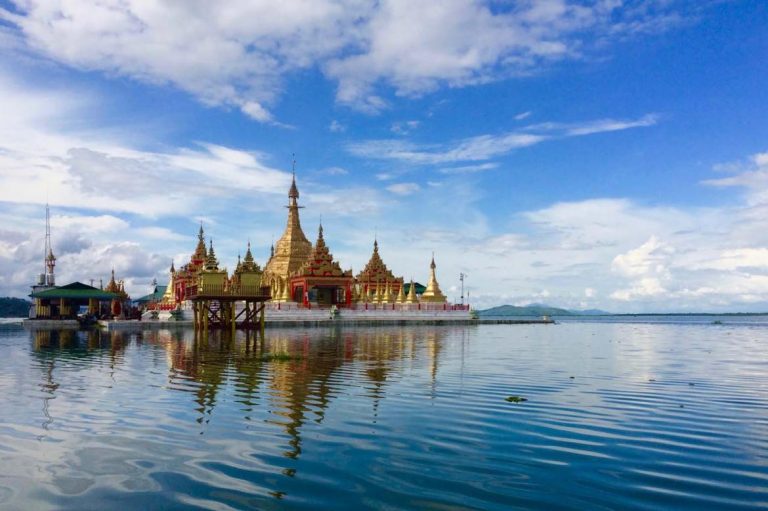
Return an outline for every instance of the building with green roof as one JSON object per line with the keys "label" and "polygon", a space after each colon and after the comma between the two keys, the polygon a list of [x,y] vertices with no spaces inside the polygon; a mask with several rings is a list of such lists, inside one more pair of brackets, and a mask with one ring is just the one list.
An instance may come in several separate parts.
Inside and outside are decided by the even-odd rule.
{"label": "building with green roof", "polygon": [[118,296],[114,293],[108,292],[79,282],[75,282],[70,284],[33,293],[29,296],[34,299],[33,319],[76,319],[78,311],[81,306],[87,306],[89,314],[100,315],[102,302],[110,302]]}

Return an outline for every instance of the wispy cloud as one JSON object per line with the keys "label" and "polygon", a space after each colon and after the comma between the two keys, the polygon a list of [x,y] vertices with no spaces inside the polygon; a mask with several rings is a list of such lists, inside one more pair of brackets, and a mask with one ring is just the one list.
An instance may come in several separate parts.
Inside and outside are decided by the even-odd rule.
{"label": "wispy cloud", "polygon": [[519,121],[523,120],[527,118],[531,115],[532,112],[530,111],[524,111],[526,112],[522,112],[514,116],[514,119]]}
{"label": "wispy cloud", "polygon": [[386,189],[391,192],[398,195],[404,195],[402,196],[410,195],[419,191],[421,187],[416,183],[398,183],[387,186]]}
{"label": "wispy cloud", "polygon": [[623,120],[609,119],[602,119],[577,123],[542,123],[528,126],[498,135],[481,135],[467,138],[446,144],[421,144],[395,139],[371,140],[348,144],[347,149],[354,155],[366,158],[389,160],[397,160],[413,164],[430,165],[463,162],[483,161],[508,153],[513,150],[538,144],[551,139],[582,136],[652,126],[658,122],[659,116],[655,114],[647,114],[638,119]]}
{"label": "wispy cloud", "polygon": [[409,134],[420,126],[421,122],[417,120],[410,120],[408,121],[404,121],[396,122],[391,125],[390,130],[395,134],[404,136]]}
{"label": "wispy cloud", "polygon": [[454,174],[463,174],[483,172],[488,170],[492,170],[499,167],[497,163],[484,163],[482,164],[472,165],[452,167],[448,167],[439,169],[440,173],[449,175]]}
{"label": "wispy cloud", "polygon": [[333,133],[342,133],[346,131],[347,127],[335,119],[333,120],[332,120],[328,127],[328,130]]}

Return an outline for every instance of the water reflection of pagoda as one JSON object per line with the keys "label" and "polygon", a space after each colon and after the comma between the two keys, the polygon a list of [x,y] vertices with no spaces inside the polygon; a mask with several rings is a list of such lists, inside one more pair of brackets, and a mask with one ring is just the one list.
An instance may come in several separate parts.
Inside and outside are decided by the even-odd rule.
{"label": "water reflection of pagoda", "polygon": [[429,361],[429,379],[433,385],[445,329],[420,329],[416,330],[376,328],[365,330],[301,330],[283,329],[267,332],[266,336],[249,336],[243,332],[233,339],[226,331],[214,332],[208,336],[195,335],[190,331],[143,332],[143,341],[164,346],[169,366],[169,388],[192,392],[198,423],[207,424],[215,415],[214,411],[220,401],[219,395],[228,385],[233,390],[244,420],[250,421],[254,415],[268,411],[266,422],[282,429],[287,436],[288,448],[282,454],[289,458],[297,458],[302,452],[302,430],[309,421],[319,424],[323,422],[335,398],[347,392],[350,385],[362,385],[365,395],[372,400],[374,417],[388,386],[399,379],[416,357],[426,357]]}
{"label": "water reflection of pagoda", "polygon": [[219,268],[211,241],[206,249],[205,233],[201,224],[197,245],[189,261],[177,270],[172,262],[170,270],[170,281],[162,298],[154,307],[161,309],[172,309],[183,305],[190,295],[200,289],[204,280],[212,281],[210,274],[215,273],[222,278],[212,279],[225,291],[236,288],[247,273],[253,279],[252,284],[270,287],[272,304],[285,304],[286,308],[306,308],[335,306],[339,308],[417,311],[422,310],[467,310],[463,305],[449,305],[436,279],[436,265],[433,256],[430,266],[429,280],[426,287],[411,282],[405,283],[403,277],[395,275],[384,262],[379,251],[378,240],[374,241],[371,257],[361,272],[354,276],[351,269],[345,271],[334,257],[324,238],[323,225],[319,226],[317,239],[313,245],[307,238],[302,229],[299,212],[299,192],[294,175],[288,195],[288,213],[286,226],[282,235],[271,248],[270,255],[263,270],[254,259],[249,244],[243,261],[238,255],[238,263],[232,275]]}

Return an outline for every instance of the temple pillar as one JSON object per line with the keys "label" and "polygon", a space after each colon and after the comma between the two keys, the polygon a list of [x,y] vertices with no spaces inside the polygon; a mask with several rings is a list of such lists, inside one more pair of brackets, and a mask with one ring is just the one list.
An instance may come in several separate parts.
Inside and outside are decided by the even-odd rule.
{"label": "temple pillar", "polygon": [[232,301],[230,304],[230,324],[233,342],[235,340],[236,330],[236,302]]}

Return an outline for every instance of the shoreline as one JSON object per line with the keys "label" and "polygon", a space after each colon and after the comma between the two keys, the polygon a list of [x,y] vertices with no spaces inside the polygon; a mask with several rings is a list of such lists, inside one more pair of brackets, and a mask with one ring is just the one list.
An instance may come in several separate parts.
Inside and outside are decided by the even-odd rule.
{"label": "shoreline", "polygon": [[[302,327],[309,328],[346,326],[350,327],[395,326],[406,326],[485,325],[494,324],[498,325],[555,324],[555,320],[547,319],[508,319],[432,318],[366,318],[347,319],[337,318],[335,319],[290,319],[265,321],[265,329]],[[181,329],[194,328],[194,321],[186,320],[170,321],[156,320],[146,321],[124,320],[99,320],[96,327],[109,331],[135,331],[165,329]],[[79,328],[79,324],[74,320],[23,320],[22,324],[25,328],[34,329]]]}

